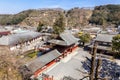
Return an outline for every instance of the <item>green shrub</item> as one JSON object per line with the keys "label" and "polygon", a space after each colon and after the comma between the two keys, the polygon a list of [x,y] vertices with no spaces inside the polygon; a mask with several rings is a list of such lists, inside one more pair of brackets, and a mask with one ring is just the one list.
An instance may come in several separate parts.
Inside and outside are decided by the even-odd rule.
{"label": "green shrub", "polygon": [[37,56],[38,52],[35,52],[27,54],[28,57],[33,58]]}

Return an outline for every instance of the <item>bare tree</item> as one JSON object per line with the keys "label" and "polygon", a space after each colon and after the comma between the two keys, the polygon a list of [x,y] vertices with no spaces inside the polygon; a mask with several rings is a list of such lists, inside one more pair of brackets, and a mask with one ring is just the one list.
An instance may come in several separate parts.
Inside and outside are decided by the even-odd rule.
{"label": "bare tree", "polygon": [[16,62],[17,60],[13,53],[11,53],[7,50],[3,51],[0,51],[0,54],[3,53],[5,54],[0,55],[0,80],[22,80],[21,77],[21,76],[18,71],[17,66],[19,65],[16,65]]}
{"label": "bare tree", "polygon": [[97,44],[95,43],[93,47],[93,51],[91,61],[91,65],[90,76],[90,80],[94,80],[94,76],[96,76],[94,74],[95,70],[95,66],[96,56]]}
{"label": "bare tree", "polygon": [[[97,61],[97,65],[96,62],[96,57],[97,47],[97,43],[95,43],[91,52],[92,57],[91,58],[91,59],[86,58],[91,62],[91,66],[87,66],[90,68],[90,74],[89,72],[87,76],[86,76],[79,80],[82,80],[89,77],[89,80],[94,80],[103,79],[99,77],[99,71],[102,61],[101,63],[101,58],[99,57]],[[96,65],[95,66],[95,64],[96,64]]]}

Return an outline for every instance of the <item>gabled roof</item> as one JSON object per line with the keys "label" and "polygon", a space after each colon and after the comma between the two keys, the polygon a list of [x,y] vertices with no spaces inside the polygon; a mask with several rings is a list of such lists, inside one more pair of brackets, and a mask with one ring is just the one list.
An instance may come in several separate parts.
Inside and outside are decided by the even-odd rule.
{"label": "gabled roof", "polygon": [[50,40],[47,42],[59,45],[66,46],[68,44],[66,42],[62,40],[61,40],[54,39]]}
{"label": "gabled roof", "polygon": [[65,32],[63,33],[61,33],[60,36],[67,44],[68,45],[70,45],[76,43],[79,39],[74,37],[71,33]]}
{"label": "gabled roof", "polygon": [[[111,50],[111,46],[107,46],[97,45],[97,49],[104,50],[109,50],[110,51]],[[89,45],[88,47],[93,48],[94,46],[93,45]]]}
{"label": "gabled roof", "polygon": [[10,35],[1,37],[0,40],[0,45],[5,45],[10,46],[15,45],[19,43],[27,41],[37,37],[41,35],[40,33],[36,32],[29,31],[27,32],[15,34]]}
{"label": "gabled roof", "polygon": [[25,64],[28,69],[29,70],[33,73],[39,69],[43,67],[47,64],[61,55],[57,50],[53,50],[53,51],[47,53],[37,58],[26,64]]}
{"label": "gabled roof", "polygon": [[78,40],[79,42],[79,39],[74,37],[71,33],[67,32],[63,32],[65,33],[62,33],[58,36],[63,40],[54,39],[47,42],[53,43],[58,45],[67,46],[71,45],[77,42]]}
{"label": "gabled roof", "polygon": [[112,42],[112,38],[116,35],[104,34],[98,34],[95,40],[96,41],[104,42],[108,42],[111,43]]}

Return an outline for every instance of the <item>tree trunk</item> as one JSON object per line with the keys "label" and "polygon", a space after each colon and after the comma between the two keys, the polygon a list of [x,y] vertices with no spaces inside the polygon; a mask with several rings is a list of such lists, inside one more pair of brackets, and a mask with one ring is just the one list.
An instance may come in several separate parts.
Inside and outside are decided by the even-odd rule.
{"label": "tree trunk", "polygon": [[98,79],[99,71],[101,63],[101,59],[100,58],[97,60],[97,64],[95,74],[95,80],[97,80]]}
{"label": "tree trunk", "polygon": [[94,80],[95,67],[95,63],[96,55],[97,47],[97,43],[95,43],[93,47],[93,52],[91,61],[91,65],[90,76],[90,80]]}

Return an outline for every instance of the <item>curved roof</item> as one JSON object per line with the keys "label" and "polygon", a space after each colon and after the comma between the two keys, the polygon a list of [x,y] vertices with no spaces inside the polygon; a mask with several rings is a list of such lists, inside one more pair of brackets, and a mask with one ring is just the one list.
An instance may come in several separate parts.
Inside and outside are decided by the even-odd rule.
{"label": "curved roof", "polygon": [[68,45],[70,45],[76,43],[78,40],[79,42],[79,39],[74,37],[71,33],[67,32],[63,32],[65,33],[61,33],[60,36],[67,44]]}
{"label": "curved roof", "polygon": [[0,45],[5,45],[10,46],[18,44],[22,42],[24,42],[32,39],[37,37],[41,35],[40,33],[36,32],[29,31],[27,32],[15,34],[10,35],[1,37],[0,40]]}
{"label": "curved roof", "polygon": [[79,41],[79,39],[74,37],[70,32],[64,32],[59,35],[62,40],[54,39],[47,41],[50,43],[51,43],[64,46],[68,46],[73,44]]}

